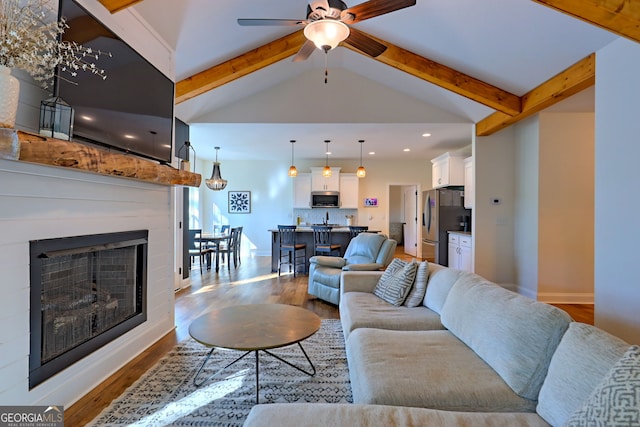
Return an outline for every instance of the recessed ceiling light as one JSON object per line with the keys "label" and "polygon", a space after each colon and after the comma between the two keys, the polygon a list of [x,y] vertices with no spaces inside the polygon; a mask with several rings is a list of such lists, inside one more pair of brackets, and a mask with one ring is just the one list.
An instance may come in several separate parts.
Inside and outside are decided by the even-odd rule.
{"label": "recessed ceiling light", "polygon": [[371,151],[367,154],[371,155],[375,155],[376,154],[375,151]]}
{"label": "recessed ceiling light", "polygon": [[429,133],[423,133],[422,136],[425,137],[429,137],[432,135]]}
{"label": "recessed ceiling light", "polygon": [[405,152],[409,152],[410,150],[410,148],[404,148],[403,151]]}

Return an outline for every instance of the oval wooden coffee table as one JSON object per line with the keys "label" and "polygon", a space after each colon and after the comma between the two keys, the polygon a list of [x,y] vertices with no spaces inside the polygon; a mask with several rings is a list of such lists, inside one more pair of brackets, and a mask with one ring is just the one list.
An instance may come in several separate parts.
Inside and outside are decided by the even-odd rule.
{"label": "oval wooden coffee table", "polygon": [[[212,348],[194,377],[194,385],[199,386],[212,377],[198,382],[197,379],[216,347],[246,352],[220,370],[227,368],[251,353],[255,353],[256,391],[256,403],[259,403],[259,352],[261,351],[306,374],[312,376],[316,374],[316,369],[302,346],[300,342],[314,334],[320,329],[320,319],[314,312],[298,307],[281,304],[249,304],[229,307],[211,311],[194,320],[189,327],[189,333],[193,339],[207,346]],[[311,372],[289,362],[267,350],[286,346],[297,343],[309,363]]]}

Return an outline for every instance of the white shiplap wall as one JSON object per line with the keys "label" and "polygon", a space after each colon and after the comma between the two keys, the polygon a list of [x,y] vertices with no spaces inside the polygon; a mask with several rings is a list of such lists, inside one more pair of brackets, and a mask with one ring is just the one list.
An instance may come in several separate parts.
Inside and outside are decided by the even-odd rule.
{"label": "white shiplap wall", "polygon": [[[0,326],[0,405],[70,405],[174,327],[174,260],[175,190],[169,187],[114,177],[106,177],[84,172],[0,159]],[[149,229],[148,287],[147,296],[148,321],[31,390],[28,386],[29,325],[29,240],[131,230]],[[124,11],[111,16],[97,1],[81,0],[86,7],[171,78],[173,78],[173,52],[142,24],[133,11]],[[24,74],[15,71],[22,84],[16,128],[37,131],[39,104],[47,95]]]}

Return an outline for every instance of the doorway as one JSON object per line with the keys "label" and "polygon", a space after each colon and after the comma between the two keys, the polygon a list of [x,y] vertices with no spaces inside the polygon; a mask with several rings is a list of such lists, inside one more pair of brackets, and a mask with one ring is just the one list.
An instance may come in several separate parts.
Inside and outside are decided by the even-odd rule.
{"label": "doorway", "polygon": [[389,185],[389,237],[397,241],[399,246],[406,254],[417,258],[418,226],[418,184],[409,184],[407,185]]}

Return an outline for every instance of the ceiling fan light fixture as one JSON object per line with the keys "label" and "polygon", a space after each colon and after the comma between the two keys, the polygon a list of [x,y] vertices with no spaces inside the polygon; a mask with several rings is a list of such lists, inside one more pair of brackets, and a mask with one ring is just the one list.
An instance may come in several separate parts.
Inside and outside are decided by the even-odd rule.
{"label": "ceiling fan light fixture", "polygon": [[305,37],[313,42],[317,48],[326,52],[334,48],[348,37],[350,33],[349,27],[342,22],[332,19],[321,19],[310,23],[305,26],[304,31]]}
{"label": "ceiling fan light fixture", "polygon": [[296,141],[294,140],[290,140],[291,146],[291,165],[288,172],[288,176],[291,177],[297,177],[298,174],[296,166],[294,164],[294,145]]}
{"label": "ceiling fan light fixture", "polygon": [[220,168],[220,164],[218,161],[218,151],[221,147],[214,147],[216,151],[216,159],[213,163],[213,168],[211,178],[206,180],[205,181],[206,186],[210,189],[215,191],[219,191],[224,189],[227,185],[227,181],[221,177]]}
{"label": "ceiling fan light fixture", "polygon": [[356,176],[359,178],[364,178],[366,175],[366,170],[362,164],[362,149],[364,141],[365,140],[359,140],[360,146],[360,165],[358,168],[356,172]]}

